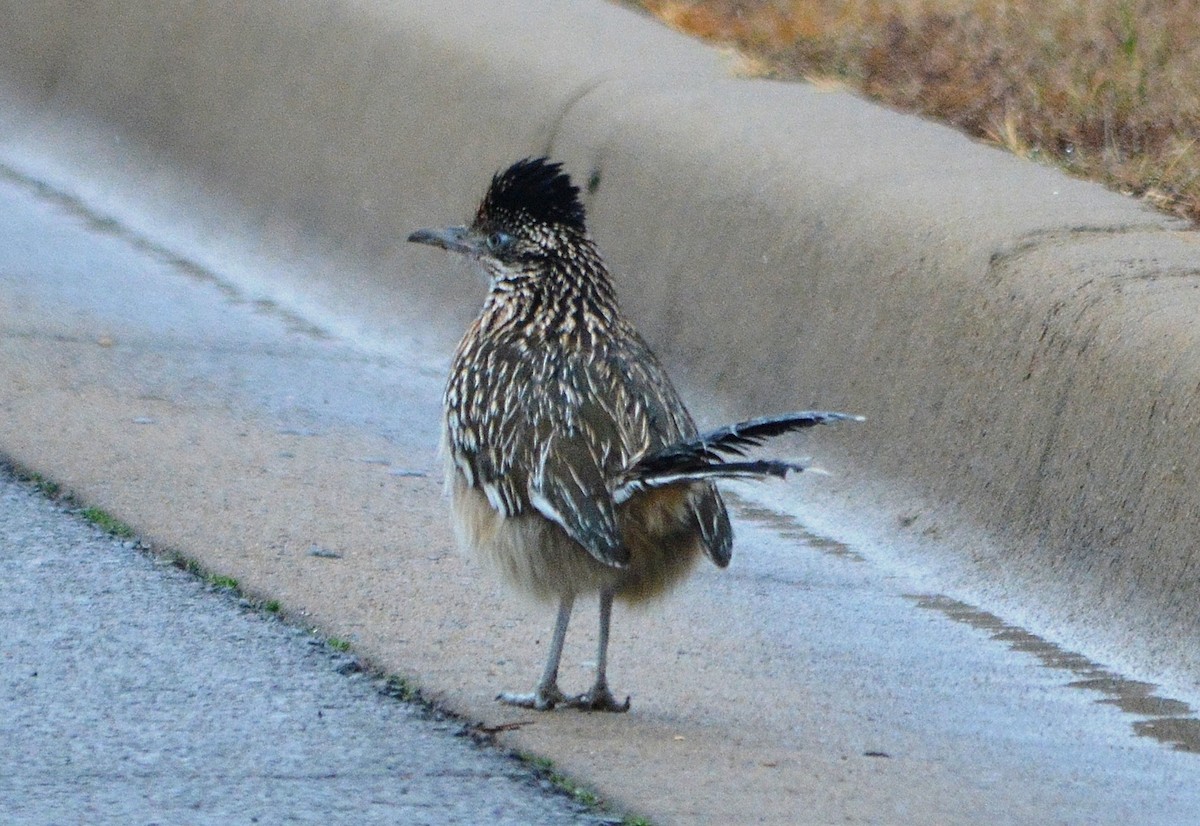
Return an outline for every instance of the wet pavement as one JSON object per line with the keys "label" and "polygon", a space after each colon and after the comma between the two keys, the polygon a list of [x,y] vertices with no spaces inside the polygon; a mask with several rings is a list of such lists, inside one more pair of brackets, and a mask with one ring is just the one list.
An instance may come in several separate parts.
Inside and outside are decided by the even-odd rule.
{"label": "wet pavement", "polygon": [[[392,353],[328,332],[280,300],[193,264],[73,202],[11,174],[0,187],[0,378],[6,384],[0,449],[136,526],[151,545],[182,553],[342,639],[380,668],[410,677],[441,705],[504,730],[499,739],[511,747],[551,757],[565,771],[595,784],[603,797],[660,822],[889,823],[1193,823],[1200,812],[1200,754],[1196,754],[1196,701],[1124,676],[1070,644],[1042,639],[1005,620],[1000,609],[947,598],[938,579],[889,563],[885,550],[856,548],[813,532],[742,485],[732,487],[738,542],[730,570],[703,569],[671,598],[641,611],[616,612],[611,677],[615,691],[634,695],[628,716],[532,715],[493,704],[497,688],[521,688],[536,677],[551,611],[514,602],[453,555],[443,519],[434,445],[443,354],[399,346]],[[564,689],[588,679],[595,609],[581,604],[564,657]],[[187,624],[200,600],[194,594],[123,640],[130,651]],[[302,663],[260,655],[273,676],[262,680],[263,715]],[[68,652],[100,646],[115,627],[100,621],[74,625]],[[68,556],[19,576],[66,576]],[[351,743],[364,722],[347,718],[338,740]],[[96,707],[68,708],[62,719],[91,720]],[[54,732],[5,735],[10,748]],[[205,621],[206,634],[217,635],[224,621]],[[353,690],[335,679],[333,695]],[[115,605],[96,616],[124,616]]]}

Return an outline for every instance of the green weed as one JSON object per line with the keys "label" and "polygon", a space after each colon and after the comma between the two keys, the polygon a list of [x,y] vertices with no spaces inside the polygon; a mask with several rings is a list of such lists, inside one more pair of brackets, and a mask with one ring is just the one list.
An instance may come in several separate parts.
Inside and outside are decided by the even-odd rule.
{"label": "green weed", "polygon": [[118,538],[127,539],[132,538],[135,534],[131,527],[102,509],[95,507],[86,507],[79,513],[82,517],[110,535]]}

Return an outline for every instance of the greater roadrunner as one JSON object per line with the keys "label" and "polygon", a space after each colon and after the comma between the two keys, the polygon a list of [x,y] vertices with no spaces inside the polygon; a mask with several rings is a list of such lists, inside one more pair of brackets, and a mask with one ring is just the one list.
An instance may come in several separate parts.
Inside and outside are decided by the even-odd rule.
{"label": "greater roadrunner", "polygon": [[[491,283],[483,309],[457,347],[445,393],[444,449],[457,538],[514,585],[538,597],[558,600],[558,614],[543,674],[532,694],[501,693],[497,700],[542,711],[562,704],[588,710],[626,711],[630,702],[615,700],[606,681],[607,648],[613,597],[635,602],[661,593],[682,580],[702,553],[722,568],[731,561],[731,521],[712,479],[781,477],[804,466],[787,461],[743,459],[745,449],[772,436],[821,423],[860,418],[839,413],[805,412],[751,420],[700,435],[659,361],[620,311],[606,267],[587,231],[579,192],[558,164],[538,158],[522,160],[495,176],[470,226],[414,232],[407,240],[462,253],[480,263]],[[599,636],[595,683],[587,693],[568,698],[556,684],[563,643],[576,596],[599,593]]]}

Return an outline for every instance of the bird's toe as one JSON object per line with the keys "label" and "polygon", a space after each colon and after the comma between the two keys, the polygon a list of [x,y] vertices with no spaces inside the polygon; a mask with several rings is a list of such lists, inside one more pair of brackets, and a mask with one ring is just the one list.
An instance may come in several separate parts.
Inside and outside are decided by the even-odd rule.
{"label": "bird's toe", "polygon": [[496,700],[504,704],[541,711],[552,710],[559,704],[566,702],[567,698],[555,684],[548,686],[539,686],[534,692],[526,693],[502,692],[496,696]]}
{"label": "bird's toe", "polygon": [[587,692],[565,700],[565,704],[570,707],[585,711],[598,711],[620,713],[628,712],[630,705],[630,696],[626,697],[623,702],[618,702],[606,686],[596,686]]}

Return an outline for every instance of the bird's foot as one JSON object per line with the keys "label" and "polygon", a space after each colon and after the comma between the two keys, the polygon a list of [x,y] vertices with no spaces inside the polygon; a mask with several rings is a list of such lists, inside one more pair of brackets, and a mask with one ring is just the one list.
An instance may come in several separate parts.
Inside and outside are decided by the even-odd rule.
{"label": "bird's foot", "polygon": [[553,710],[558,704],[569,702],[567,698],[555,683],[548,685],[540,685],[531,693],[502,692],[496,696],[496,700],[504,704],[542,711]]}
{"label": "bird's foot", "polygon": [[630,699],[628,695],[623,702],[618,702],[605,684],[597,684],[587,692],[565,700],[564,704],[569,707],[585,711],[597,711],[621,713],[627,712],[630,707]]}

